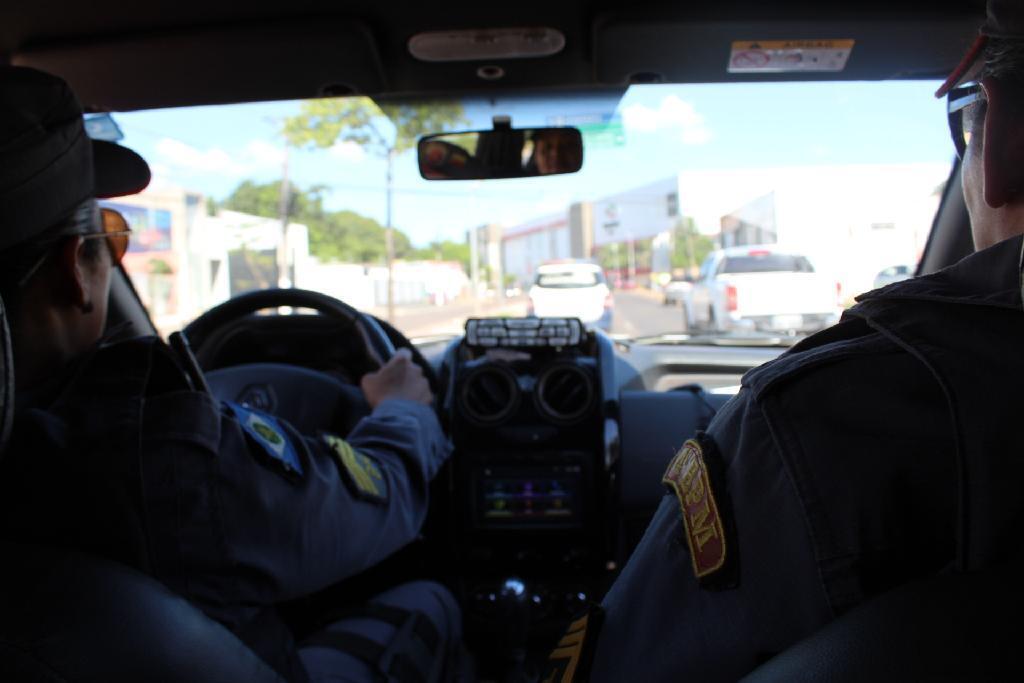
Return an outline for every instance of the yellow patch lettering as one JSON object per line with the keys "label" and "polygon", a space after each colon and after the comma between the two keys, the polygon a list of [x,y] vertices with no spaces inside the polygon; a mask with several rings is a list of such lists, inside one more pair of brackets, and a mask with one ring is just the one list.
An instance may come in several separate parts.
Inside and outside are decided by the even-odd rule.
{"label": "yellow patch lettering", "polygon": [[362,497],[377,501],[386,501],[386,486],[381,470],[375,461],[371,458],[354,450],[345,440],[335,436],[326,434],[322,437],[325,444],[329,447],[358,494]]}
{"label": "yellow patch lettering", "polygon": [[717,571],[725,565],[726,555],[726,545],[722,522],[710,483],[700,444],[694,440],[688,440],[673,459],[661,480],[673,490],[679,503],[695,576],[699,579]]}

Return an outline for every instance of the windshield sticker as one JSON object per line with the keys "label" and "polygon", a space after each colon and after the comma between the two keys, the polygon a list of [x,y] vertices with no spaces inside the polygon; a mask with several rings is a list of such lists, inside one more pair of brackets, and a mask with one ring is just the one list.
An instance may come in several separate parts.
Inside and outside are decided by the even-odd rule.
{"label": "windshield sticker", "polygon": [[838,72],[844,70],[855,42],[851,39],[835,40],[743,41],[733,41],[728,68],[728,73],[773,73],[796,72]]}

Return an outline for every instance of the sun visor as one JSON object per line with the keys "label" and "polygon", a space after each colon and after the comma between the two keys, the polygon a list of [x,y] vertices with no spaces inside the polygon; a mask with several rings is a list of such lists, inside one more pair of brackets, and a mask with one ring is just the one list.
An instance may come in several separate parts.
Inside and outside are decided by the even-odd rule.
{"label": "sun visor", "polygon": [[326,95],[377,92],[383,89],[384,79],[377,48],[368,29],[360,22],[321,19],[317,21],[289,22],[155,34],[140,34],[133,38],[69,44],[55,43],[28,48],[13,55],[12,64],[34,67],[60,76],[70,84],[88,110],[128,110],[269,100],[302,99]]}
{"label": "sun visor", "polygon": [[[957,63],[977,33],[980,15],[966,14],[962,16],[933,18],[920,17],[894,22],[891,17],[873,21],[866,17],[841,21],[792,21],[726,22],[605,18],[595,30],[595,59],[597,80],[608,85],[635,82],[710,82],[798,80],[859,80],[944,78]],[[784,45],[809,46],[838,46],[847,51],[840,69],[780,68],[759,70],[751,67],[760,58],[779,66],[787,54],[779,49]],[[799,49],[788,54],[799,58]],[[735,60],[744,60],[738,69]]]}

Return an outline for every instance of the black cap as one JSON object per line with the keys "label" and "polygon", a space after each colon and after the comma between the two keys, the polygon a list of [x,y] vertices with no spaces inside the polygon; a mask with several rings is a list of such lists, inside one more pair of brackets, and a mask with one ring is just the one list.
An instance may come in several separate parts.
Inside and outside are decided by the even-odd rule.
{"label": "black cap", "polygon": [[936,97],[944,97],[951,89],[976,78],[981,69],[983,52],[989,38],[1024,40],[1024,4],[1019,0],[987,0],[987,21],[979,28],[979,34],[959,64],[935,93]]}
{"label": "black cap", "polygon": [[30,240],[62,220],[86,199],[122,196],[137,193],[147,186],[150,180],[150,168],[139,155],[129,149],[106,141],[92,140],[86,135],[81,106],[67,84],[59,78],[30,68],[2,66],[0,70],[0,251]]}

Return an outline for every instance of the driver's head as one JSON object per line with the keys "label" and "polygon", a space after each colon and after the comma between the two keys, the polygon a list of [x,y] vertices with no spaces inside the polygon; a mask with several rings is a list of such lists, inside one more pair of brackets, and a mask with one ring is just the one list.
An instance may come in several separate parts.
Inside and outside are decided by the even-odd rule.
{"label": "driver's head", "polygon": [[7,307],[13,334],[18,385],[30,384],[45,366],[69,360],[97,342],[105,325],[111,268],[127,249],[127,226],[117,214],[100,210],[95,199],[137,193],[149,183],[149,167],[137,154],[112,143],[90,140],[84,128],[81,106],[67,84],[55,77],[26,67],[0,67],[0,292]]}
{"label": "driver's head", "polygon": [[963,163],[962,173],[964,197],[970,214],[975,247],[981,249],[1024,232],[1024,3],[1019,0],[988,0],[987,21],[981,28],[979,36],[961,63],[936,94],[948,97],[951,130]]}

